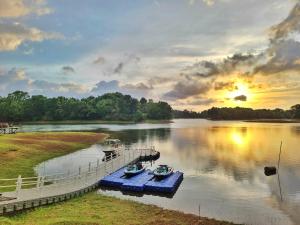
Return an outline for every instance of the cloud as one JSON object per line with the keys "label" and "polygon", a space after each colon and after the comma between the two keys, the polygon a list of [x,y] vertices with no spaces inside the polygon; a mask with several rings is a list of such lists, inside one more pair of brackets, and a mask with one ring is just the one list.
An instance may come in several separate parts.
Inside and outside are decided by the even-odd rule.
{"label": "cloud", "polygon": [[139,63],[141,60],[142,59],[134,54],[131,54],[125,53],[125,55],[124,59],[119,62],[117,66],[113,69],[113,73],[115,74],[119,74],[123,72],[125,66],[127,66],[134,63],[135,64]]}
{"label": "cloud", "polygon": [[233,98],[235,99],[233,100],[238,101],[247,101],[247,96],[243,95],[240,95]]}
{"label": "cloud", "polygon": [[42,0],[32,0],[28,1],[20,0],[1,0],[0,3],[0,18],[15,18],[25,16],[29,14],[31,14],[42,15],[51,13],[53,10],[50,8],[46,6],[46,2]]}
{"label": "cloud", "polygon": [[216,102],[216,100],[215,99],[207,98],[203,98],[199,99],[196,99],[192,101],[187,101],[186,105],[187,104],[188,105],[199,106],[203,106],[201,105],[207,106],[211,104]]}
{"label": "cloud", "polygon": [[142,97],[146,97],[153,88],[141,82],[136,84],[126,84],[122,85],[119,81],[115,80],[110,80],[112,81],[101,81],[97,83],[95,87],[91,90],[91,94],[98,95],[100,95],[111,92],[121,92],[121,93],[133,95],[133,96],[138,98]]}
{"label": "cloud", "polygon": [[176,83],[172,90],[168,92],[163,95],[164,98],[169,100],[186,99],[186,98],[198,95],[207,93],[210,89],[211,87],[209,83],[205,83],[190,81],[180,81]]}
{"label": "cloud", "polygon": [[[214,5],[215,1],[216,0],[202,0],[203,3],[209,6],[210,6]],[[195,4],[196,0],[189,0],[189,4],[191,5]]]}
{"label": "cloud", "polygon": [[89,92],[88,88],[84,85],[73,83],[56,83],[43,80],[33,80],[29,78],[24,68],[13,68],[9,70],[0,70],[0,88],[2,96],[17,90],[25,91],[31,94],[41,94],[49,96],[57,96],[61,95],[73,97],[80,97],[87,94]]}
{"label": "cloud", "polygon": [[256,73],[260,73],[264,75],[270,75],[280,73],[296,71],[300,72],[300,42],[295,41],[290,39],[291,40],[282,41],[278,42],[275,44],[273,44],[269,51],[270,56],[266,63],[256,67],[254,71],[254,75]]}
{"label": "cloud", "polygon": [[234,81],[230,81],[226,82],[221,81],[219,82],[215,82],[214,85],[214,89],[217,90],[223,90],[225,89],[230,91],[237,90],[237,86],[236,86]]}
{"label": "cloud", "polygon": [[122,72],[124,65],[124,63],[120,62],[122,63],[119,63],[115,69],[114,68],[113,73],[118,74]]}
{"label": "cloud", "polygon": [[40,30],[36,28],[30,28],[25,26],[18,23],[0,23],[0,51],[11,51],[15,50],[23,43],[28,41],[35,42],[40,42],[44,40],[55,39],[59,39],[63,38],[63,36],[57,33],[47,33]]}
{"label": "cloud", "polygon": [[256,64],[262,55],[244,54],[238,53],[228,57],[219,62],[203,61],[198,62],[194,64],[183,69],[182,75],[189,77],[210,78],[210,77],[223,76],[229,75],[235,73],[243,74],[247,74],[253,69],[253,65],[257,65]]}
{"label": "cloud", "polygon": [[296,31],[299,31],[300,29],[300,4],[298,1],[294,7],[289,14],[287,18],[280,23],[274,26],[272,26],[270,30],[272,39],[274,41],[283,39],[287,37],[288,37],[288,35]]}
{"label": "cloud", "polygon": [[73,67],[69,66],[63,66],[61,70],[64,75],[67,75],[75,73],[75,69]]}
{"label": "cloud", "polygon": [[100,65],[105,63],[106,61],[104,57],[100,56],[94,60],[93,63],[93,64],[97,64]]}
{"label": "cloud", "polygon": [[32,82],[30,86],[30,92],[33,94],[45,94],[45,92],[47,96],[58,96],[60,95],[77,97],[88,94],[88,89],[83,85],[81,85],[73,83],[63,83],[57,84],[59,83],[50,82],[42,80],[36,80]]}
{"label": "cloud", "polygon": [[139,90],[151,90],[154,88],[151,86],[149,86],[141,82],[140,83],[134,84],[126,84],[122,86],[122,87],[126,89]]}

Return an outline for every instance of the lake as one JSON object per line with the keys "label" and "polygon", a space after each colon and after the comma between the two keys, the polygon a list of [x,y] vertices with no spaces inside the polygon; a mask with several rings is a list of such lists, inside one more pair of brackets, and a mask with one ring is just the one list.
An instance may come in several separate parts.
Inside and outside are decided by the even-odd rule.
{"label": "lake", "polygon": [[[137,196],[125,195],[117,191],[99,190],[100,193],[157,205],[166,208],[173,209],[208,217],[240,223],[253,224],[278,224],[283,225],[300,224],[300,156],[299,152],[300,138],[300,124],[292,123],[286,124],[264,123],[253,123],[230,121],[212,121],[197,119],[177,119],[171,124],[141,124],[119,125],[92,124],[82,125],[24,125],[21,130],[25,132],[32,131],[60,131],[71,130],[82,131],[95,130],[99,132],[106,132],[128,144],[138,147],[153,145],[161,152],[161,156],[154,166],[160,164],[168,164],[179,170],[184,172],[184,180],[175,194],[172,198],[149,195]],[[71,171],[77,170],[80,163],[84,164],[103,158],[102,145],[98,144],[90,148],[44,162],[36,167],[36,171],[40,174],[49,174],[67,170]],[[283,143],[279,176],[266,177],[263,170],[266,165],[277,166],[278,155],[281,139]],[[282,201],[280,195],[279,180],[281,185]]]}

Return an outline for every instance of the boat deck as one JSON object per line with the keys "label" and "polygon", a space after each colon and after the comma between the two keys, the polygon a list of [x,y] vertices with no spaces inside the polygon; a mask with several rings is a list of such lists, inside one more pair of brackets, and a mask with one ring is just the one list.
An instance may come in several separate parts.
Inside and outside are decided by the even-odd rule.
{"label": "boat deck", "polygon": [[168,177],[164,179],[159,180],[155,179],[153,173],[149,170],[145,170],[144,172],[132,177],[125,177],[124,172],[125,168],[121,168],[121,169],[104,177],[104,178],[100,180],[99,184],[102,186],[110,187],[124,191],[128,191],[143,192],[143,191],[152,192],[173,193],[177,188],[180,184],[183,179],[183,173],[178,171],[174,173]]}

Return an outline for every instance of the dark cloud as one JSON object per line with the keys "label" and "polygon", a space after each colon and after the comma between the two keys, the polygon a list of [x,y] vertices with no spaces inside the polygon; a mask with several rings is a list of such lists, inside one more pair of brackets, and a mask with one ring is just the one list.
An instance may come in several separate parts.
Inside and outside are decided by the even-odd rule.
{"label": "dark cloud", "polygon": [[211,98],[207,99],[196,99],[192,101],[187,102],[187,105],[201,106],[204,105],[206,106],[216,102],[216,100],[214,99],[210,99]]}
{"label": "dark cloud", "polygon": [[100,56],[94,60],[93,63],[94,64],[102,65],[103,64],[106,62],[105,58],[101,56]]}
{"label": "dark cloud", "polygon": [[225,58],[224,60],[220,62],[216,62],[204,61],[198,62],[191,66],[186,67],[183,71],[182,75],[183,75],[187,77],[196,77],[205,78],[214,77],[222,75],[229,75],[234,72],[238,72],[241,74],[247,74],[251,70],[251,66],[255,64],[259,57],[252,54],[234,54],[233,56]]}
{"label": "dark cloud", "polygon": [[125,53],[125,56],[123,60],[121,60],[113,70],[114,75],[115,74],[119,74],[122,73],[125,67],[129,65],[134,63],[135,64],[139,63],[141,60],[141,58],[133,54],[131,54]]}
{"label": "dark cloud", "polygon": [[75,69],[73,67],[69,66],[64,66],[64,68],[63,66],[61,70],[63,74],[68,75],[74,73],[75,73]]}
{"label": "dark cloud", "polygon": [[240,95],[233,98],[235,99],[233,100],[238,101],[247,101],[247,96],[243,95]]}
{"label": "dark cloud", "polygon": [[285,72],[297,71],[300,72],[300,42],[299,42],[292,40],[288,40],[284,41],[281,41],[276,43],[271,46],[273,47],[269,49],[270,59],[265,63],[256,67],[254,70],[254,74],[259,73],[263,74],[264,75],[270,75]]}
{"label": "dark cloud", "polygon": [[122,62],[120,63],[119,63],[113,71],[113,73],[118,74],[120,74],[122,72],[124,65],[124,63]]}
{"label": "dark cloud", "polygon": [[260,73],[264,75],[270,75],[279,73],[283,73],[295,71],[298,73],[300,72],[300,42],[292,39],[291,34],[299,33],[300,29],[300,3],[298,2],[293,8],[285,20],[271,28],[271,32],[269,48],[265,51],[264,56],[267,60],[263,63],[255,67],[253,74]]}
{"label": "dark cloud", "polygon": [[237,86],[236,86],[234,81],[231,81],[227,82],[215,82],[214,85],[214,89],[217,90],[223,90],[225,89],[230,91],[237,90]]}
{"label": "dark cloud", "polygon": [[296,31],[299,31],[300,29],[300,4],[298,1],[294,7],[289,14],[287,18],[280,23],[276,25],[271,28],[271,37],[273,42],[276,41],[286,38],[290,34]]}
{"label": "dark cloud", "polygon": [[180,81],[174,86],[172,90],[164,94],[163,97],[170,100],[184,99],[189,97],[207,93],[210,89],[211,87],[209,83],[193,82],[188,82]]}

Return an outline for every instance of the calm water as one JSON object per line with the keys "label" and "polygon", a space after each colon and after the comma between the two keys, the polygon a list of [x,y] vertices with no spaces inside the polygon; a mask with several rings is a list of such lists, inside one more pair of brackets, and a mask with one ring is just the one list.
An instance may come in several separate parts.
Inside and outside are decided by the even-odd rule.
{"label": "calm water", "polygon": [[[107,125],[56,125],[24,126],[22,131],[71,130],[102,130],[107,132],[127,143],[136,146],[154,145],[161,153],[161,157],[155,164],[165,163],[171,165],[177,170],[184,171],[184,180],[173,198],[161,197],[149,195],[138,196],[125,195],[120,192],[99,190],[99,192],[120,197],[157,205],[167,208],[179,210],[199,215],[199,205],[201,215],[241,223],[266,225],[264,224],[300,224],[300,124],[277,124],[234,122],[217,122],[202,120],[174,120],[172,124]],[[53,159],[41,164],[37,168],[38,173],[45,174],[68,170],[72,171],[78,169],[78,164],[96,160],[103,157],[102,145],[95,145],[90,148],[66,156]],[[265,165],[276,165],[281,140],[283,140],[283,145],[280,172],[280,179],[283,199],[281,202],[277,176],[265,177],[262,170]]]}

